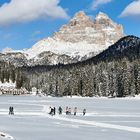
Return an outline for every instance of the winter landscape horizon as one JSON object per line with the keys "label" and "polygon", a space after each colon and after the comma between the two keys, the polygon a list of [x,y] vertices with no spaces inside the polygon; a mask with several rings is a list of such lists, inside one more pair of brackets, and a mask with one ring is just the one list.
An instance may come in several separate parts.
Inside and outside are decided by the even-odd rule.
{"label": "winter landscape horizon", "polygon": [[77,139],[84,140],[139,140],[140,134],[140,40],[139,20],[140,12],[140,0],[128,0],[124,1],[118,0],[89,0],[85,1],[81,0],[72,1],[60,0],[30,0],[26,1],[22,0],[1,0],[0,3],[0,92],[0,140],[54,140],[58,139],[77,140]]}

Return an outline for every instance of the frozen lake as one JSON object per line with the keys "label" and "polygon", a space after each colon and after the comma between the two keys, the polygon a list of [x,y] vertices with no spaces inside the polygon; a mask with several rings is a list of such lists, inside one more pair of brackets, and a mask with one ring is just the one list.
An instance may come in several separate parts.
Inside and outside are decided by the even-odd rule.
{"label": "frozen lake", "polygon": [[[63,139],[72,140],[140,140],[140,99],[112,99],[98,98],[100,99],[94,98],[55,98],[45,97],[23,96],[0,96],[0,133],[4,133],[8,134],[6,140],[12,139],[17,140],[53,140],[60,139],[65,140]],[[78,112],[77,116],[69,115],[69,116],[64,113],[61,115],[56,114],[55,116],[48,115],[48,110],[50,106],[58,108],[60,105],[65,111],[65,107],[67,106],[71,107],[73,112],[74,107],[78,107]],[[9,106],[13,106],[14,108],[15,115],[13,116],[8,115]],[[84,116],[82,116],[82,111],[85,107],[87,110],[87,114]],[[0,137],[0,140],[2,140],[5,138]]]}

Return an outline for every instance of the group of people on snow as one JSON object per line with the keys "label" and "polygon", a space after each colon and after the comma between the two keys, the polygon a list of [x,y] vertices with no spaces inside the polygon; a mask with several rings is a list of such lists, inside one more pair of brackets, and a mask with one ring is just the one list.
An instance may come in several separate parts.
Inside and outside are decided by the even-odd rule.
{"label": "group of people on snow", "polygon": [[[53,107],[48,108],[50,109],[49,114],[52,115],[56,115],[56,109],[57,108]],[[72,113],[71,108],[67,106],[65,110],[66,115],[72,115]],[[10,106],[9,109],[9,115],[14,115],[14,110],[13,106]],[[61,106],[59,106],[58,109],[58,113],[60,116],[63,112],[63,110]],[[73,115],[76,116],[77,114],[77,108],[76,106],[73,110]],[[82,113],[83,115],[83,117],[86,113],[86,109],[83,109]]]}
{"label": "group of people on snow", "polygon": [[13,106],[10,106],[9,109],[9,115],[14,115],[14,110]]}
{"label": "group of people on snow", "polygon": [[[53,107],[48,108],[50,109],[49,114],[51,115],[55,115],[56,113],[56,109],[57,108]],[[72,115],[72,113],[71,108],[67,106],[65,110],[66,115]],[[58,109],[58,113],[60,116],[63,112],[63,110],[61,106],[59,106]],[[77,114],[77,108],[76,106],[73,110],[73,115],[76,116]],[[86,109],[83,109],[82,113],[83,115],[83,117],[86,113]]]}

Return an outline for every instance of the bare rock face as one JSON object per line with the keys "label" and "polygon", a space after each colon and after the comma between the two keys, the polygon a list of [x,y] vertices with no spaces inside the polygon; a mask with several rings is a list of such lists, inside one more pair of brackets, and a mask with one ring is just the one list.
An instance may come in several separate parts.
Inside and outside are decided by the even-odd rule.
{"label": "bare rock face", "polygon": [[114,22],[105,14],[101,12],[98,12],[100,13],[96,16],[95,20],[95,24],[96,28],[98,31],[98,32],[102,32],[103,35],[104,33],[104,42],[107,41],[112,44],[113,44],[121,38],[122,38],[124,34],[123,31],[123,26]]}
{"label": "bare rock face", "polygon": [[89,29],[93,29],[94,25],[94,24],[91,19],[87,16],[86,16],[84,12],[79,12],[78,14],[77,12],[73,19],[71,19],[69,23],[67,25],[63,25],[60,29],[60,31],[54,34],[53,38],[55,39],[59,39],[64,41],[67,42],[76,43],[82,41],[88,41],[87,38],[88,38],[90,34],[92,34]]}
{"label": "bare rock face", "polygon": [[[79,11],[81,12],[76,13],[74,17],[67,24],[62,26],[58,32],[54,33],[54,35],[53,36],[42,40],[38,42],[31,48],[25,51],[21,51],[24,56],[22,56],[22,59],[18,59],[23,63],[20,63],[20,65],[52,65],[62,63],[64,64],[73,63],[87,59],[94,56],[98,54],[109,47],[109,46],[113,44],[121,38],[123,37],[123,29],[122,25],[120,25],[114,22],[105,14],[101,12],[96,16],[94,20],[90,19],[83,11]],[[12,53],[13,58],[12,61],[15,61],[15,65],[17,63],[18,57],[16,53],[14,57]],[[7,60],[5,55],[4,57],[6,61]]]}
{"label": "bare rock face", "polygon": [[75,14],[74,19],[73,17],[67,25],[63,25],[60,29],[60,31],[54,34],[53,38],[57,40],[58,39],[67,42],[75,43],[85,41],[90,44],[95,44],[107,46],[107,45],[111,45],[121,38],[122,36],[123,38],[123,29],[122,25],[119,25],[115,23],[105,14],[101,12],[96,16],[95,21],[93,21],[89,18],[91,17],[86,16],[84,12],[81,11],[81,12]]}

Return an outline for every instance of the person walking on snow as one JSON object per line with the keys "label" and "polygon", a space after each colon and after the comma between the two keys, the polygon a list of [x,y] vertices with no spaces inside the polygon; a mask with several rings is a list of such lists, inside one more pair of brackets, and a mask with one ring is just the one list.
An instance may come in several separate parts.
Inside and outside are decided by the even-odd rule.
{"label": "person walking on snow", "polygon": [[83,117],[86,113],[86,109],[83,109]]}
{"label": "person walking on snow", "polygon": [[71,115],[71,108],[69,106],[68,111],[68,115]]}
{"label": "person walking on snow", "polygon": [[56,108],[54,106],[53,111],[53,115],[57,114],[56,113]]}
{"label": "person walking on snow", "polygon": [[11,113],[11,109],[12,107],[10,105],[9,110],[9,115],[13,114]]}
{"label": "person walking on snow", "polygon": [[11,114],[14,115],[14,109],[15,108],[11,107]]}
{"label": "person walking on snow", "polygon": [[62,109],[61,106],[59,106],[58,111],[59,115],[63,114],[62,113]]}
{"label": "person walking on snow", "polygon": [[69,113],[69,109],[67,105],[66,109],[67,110],[65,111],[67,116]]}
{"label": "person walking on snow", "polygon": [[77,111],[77,107],[75,107],[74,110],[74,115],[76,116]]}
{"label": "person walking on snow", "polygon": [[9,108],[9,115],[14,115],[14,109],[11,105]]}
{"label": "person walking on snow", "polygon": [[54,114],[54,110],[51,106],[50,109],[50,110],[49,114],[52,115]]}

